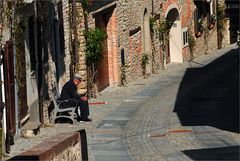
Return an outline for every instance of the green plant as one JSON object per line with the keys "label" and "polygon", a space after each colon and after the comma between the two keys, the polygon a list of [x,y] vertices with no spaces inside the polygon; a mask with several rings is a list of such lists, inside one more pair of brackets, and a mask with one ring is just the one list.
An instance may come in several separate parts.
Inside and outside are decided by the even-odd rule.
{"label": "green plant", "polygon": [[169,34],[171,27],[172,23],[168,20],[166,19],[164,19],[160,22],[158,30],[159,40],[163,42],[164,44],[164,41],[169,39]]}
{"label": "green plant", "polygon": [[203,18],[200,18],[198,21],[199,31],[202,32],[206,29],[205,28],[203,22]]}
{"label": "green plant", "polygon": [[149,57],[145,52],[142,56],[141,65],[142,69],[142,73],[145,79],[146,73],[146,67],[149,61]]}
{"label": "green plant", "polygon": [[89,0],[82,0],[82,7],[86,12],[88,10],[89,4]]}
{"label": "green plant", "polygon": [[153,33],[154,30],[154,26],[156,25],[156,20],[152,17],[150,17],[149,20],[150,29]]}
{"label": "green plant", "polygon": [[121,81],[121,83],[120,81],[121,85],[127,84],[126,83],[126,71],[129,66],[127,65],[121,65],[120,71],[121,69],[121,76],[120,74],[121,78],[120,77]]}
{"label": "green plant", "polygon": [[86,53],[87,65],[92,65],[93,62],[96,66],[101,61],[102,57],[102,49],[103,41],[104,41],[106,37],[106,33],[102,30],[97,28],[93,29],[88,30],[85,34],[86,40]]}
{"label": "green plant", "polygon": [[215,24],[216,20],[216,16],[215,15],[211,15],[210,18],[210,24]]}
{"label": "green plant", "polygon": [[225,7],[222,5],[218,5],[217,8],[217,26],[218,30],[224,30],[225,27],[224,26],[225,10]]}
{"label": "green plant", "polygon": [[142,56],[142,60],[141,65],[142,67],[146,67],[146,66],[148,63],[149,59],[148,55],[144,53]]}
{"label": "green plant", "polygon": [[96,95],[95,93],[97,92],[95,86],[96,88],[96,78],[97,70],[102,59],[103,58],[102,53],[104,40],[106,39],[106,34],[103,30],[96,28],[95,29],[91,29],[85,32],[86,44],[86,61],[89,71],[88,80],[89,88],[91,95],[95,96]]}
{"label": "green plant", "polygon": [[191,61],[194,57],[194,53],[193,55],[194,52],[194,49],[196,45],[196,41],[194,36],[193,35],[193,34],[189,29],[188,33],[189,37],[188,35],[188,41],[190,53],[190,59]]}
{"label": "green plant", "polygon": [[20,22],[22,23],[16,24],[14,34],[15,38],[16,52],[16,78],[18,85],[18,102],[19,108],[25,108],[24,100],[26,99],[26,94],[25,96],[26,90],[26,72],[25,68],[26,68],[24,42],[24,38],[25,22]]}
{"label": "green plant", "polygon": [[194,49],[194,48],[196,45],[196,41],[194,37],[190,31],[188,32],[189,34],[188,40],[189,38],[188,42],[191,55],[192,53],[193,55]]}
{"label": "green plant", "polygon": [[168,20],[165,18],[161,20],[158,28],[158,36],[159,40],[161,43],[161,45],[163,53],[162,59],[163,63],[163,67],[165,70],[166,66],[167,50],[168,45],[170,36],[169,35],[170,30],[172,25],[172,22]]}

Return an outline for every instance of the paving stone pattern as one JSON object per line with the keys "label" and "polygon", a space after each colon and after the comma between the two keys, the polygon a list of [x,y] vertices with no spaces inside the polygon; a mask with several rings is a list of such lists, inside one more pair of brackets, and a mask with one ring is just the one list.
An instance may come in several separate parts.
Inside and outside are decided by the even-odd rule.
{"label": "paving stone pattern", "polygon": [[[215,51],[212,53],[197,58],[190,62],[185,62],[181,64],[176,64],[172,63],[168,65],[167,70],[162,70],[146,79],[140,79],[123,87],[109,87],[100,93],[97,99],[90,100],[90,102],[106,101],[109,104],[99,104],[91,105],[90,109],[93,120],[91,123],[77,123],[76,125],[62,124],[41,128],[40,134],[32,138],[19,138],[12,147],[10,156],[13,156],[39,143],[45,139],[62,132],[73,131],[84,128],[86,129],[88,141],[89,161],[128,161],[132,160],[143,161],[176,161],[199,160],[216,160],[220,158],[227,159],[239,159],[239,143],[240,143],[239,134],[228,129],[224,129],[220,126],[217,118],[223,122],[228,120],[220,117],[219,108],[224,108],[221,105],[223,99],[230,88],[231,79],[235,78],[233,74],[229,81],[228,77],[222,79],[218,81],[218,73],[213,72],[214,65],[207,67],[206,65],[223,56],[232,49],[235,49],[235,45],[225,49]],[[228,69],[223,68],[218,70],[219,73],[223,72]],[[186,78],[189,71],[192,77]],[[217,83],[207,83],[214,80]],[[207,118],[204,123],[205,116]],[[188,121],[188,116],[191,121]],[[201,111],[208,111],[205,113]]]}

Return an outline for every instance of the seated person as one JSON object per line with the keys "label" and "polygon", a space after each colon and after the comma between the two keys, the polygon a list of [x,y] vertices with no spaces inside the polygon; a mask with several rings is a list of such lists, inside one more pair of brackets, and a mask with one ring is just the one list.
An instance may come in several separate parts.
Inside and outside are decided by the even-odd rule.
{"label": "seated person", "polygon": [[[76,106],[76,102],[77,103],[77,107],[75,111],[75,112],[77,115],[77,120],[79,121],[83,121],[88,122],[92,121],[89,117],[88,119],[89,114],[89,110],[88,99],[86,96],[81,96],[77,91],[77,86],[81,83],[81,79],[79,74],[75,74],[72,80],[70,80],[67,82],[65,84],[62,89],[59,100],[60,101],[68,100],[67,104],[63,106],[63,108],[67,106],[70,107]],[[79,113],[79,107],[80,109],[80,116]]]}

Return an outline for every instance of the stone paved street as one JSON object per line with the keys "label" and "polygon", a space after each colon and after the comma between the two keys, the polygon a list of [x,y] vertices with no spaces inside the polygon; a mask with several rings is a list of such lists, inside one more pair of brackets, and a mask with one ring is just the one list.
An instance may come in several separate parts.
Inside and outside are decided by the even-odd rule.
{"label": "stone paved street", "polygon": [[[12,147],[11,157],[39,143],[45,139],[62,132],[73,131],[84,128],[86,129],[88,141],[89,161],[128,161],[132,160],[145,161],[176,161],[199,160],[239,160],[239,145],[240,141],[239,130],[239,65],[237,62],[239,50],[234,46],[195,58],[192,62],[185,62],[181,64],[169,64],[166,70],[162,70],[146,79],[141,79],[130,83],[123,87],[110,87],[101,92],[98,98],[90,100],[92,104],[90,107],[92,123],[77,123],[76,125],[66,124],[57,124],[52,126],[41,128],[39,135],[31,138],[20,138]],[[93,104],[98,101],[107,102],[107,104]]]}

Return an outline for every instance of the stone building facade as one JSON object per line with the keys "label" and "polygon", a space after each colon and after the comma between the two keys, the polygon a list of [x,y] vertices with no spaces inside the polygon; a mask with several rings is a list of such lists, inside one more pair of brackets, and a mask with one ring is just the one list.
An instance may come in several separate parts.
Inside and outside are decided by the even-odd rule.
{"label": "stone building facade", "polygon": [[[93,1],[89,5],[88,19],[84,19],[84,11],[80,2],[76,1],[76,30],[78,42],[78,49],[76,52],[78,58],[77,62],[73,63],[73,59],[74,55],[73,50],[74,29],[73,22],[73,3],[61,0],[55,1],[42,1],[37,3],[38,19],[37,25],[40,34],[39,39],[40,44],[38,47],[39,68],[41,69],[38,73],[38,79],[41,80],[39,85],[39,97],[43,115],[42,122],[47,122],[47,110],[49,103],[49,91],[56,85],[60,92],[65,82],[70,79],[72,74],[77,72],[82,76],[83,81],[79,88],[79,92],[83,94],[87,93],[87,70],[85,54],[86,43],[85,45],[84,31],[86,28],[86,20],[89,28],[102,28],[107,34],[107,38],[104,44],[103,58],[98,71],[97,79],[98,89],[101,90],[109,86],[116,86],[122,84],[122,79],[126,79],[125,81],[130,82],[138,78],[143,76],[142,71],[143,70],[141,65],[143,54],[147,54],[149,58],[147,66],[147,73],[152,74],[163,68],[165,59],[162,49],[162,44],[159,39],[158,30],[159,25],[164,18],[169,19],[172,23],[170,31],[170,38],[168,48],[167,62],[176,62],[180,63],[191,59],[197,56],[208,52],[217,48],[217,32],[216,25],[210,29],[206,29],[208,25],[208,17],[203,14],[203,24],[206,26],[204,32],[199,36],[195,36],[195,12],[199,4],[191,0],[136,0],[132,1],[120,0],[108,0],[101,3]],[[216,0],[211,0],[201,4],[203,7],[208,5],[207,10],[211,11],[211,14],[216,14]],[[191,33],[196,43],[193,53],[190,52],[188,38]],[[151,30],[149,22],[153,17],[155,24]]]}
{"label": "stone building facade", "polygon": [[[98,8],[94,7],[94,3],[99,3],[101,2],[93,2],[92,9],[89,14],[90,19],[89,23],[91,27],[98,27],[103,28],[106,30],[108,37],[107,44],[105,48],[105,55],[106,59],[103,60],[102,68],[105,69],[105,72],[100,72],[99,85],[103,88],[108,85],[113,86],[121,84],[122,75],[125,75],[127,82],[130,82],[142,76],[142,70],[141,63],[143,54],[147,54],[149,58],[149,61],[147,65],[147,73],[150,74],[162,69],[164,62],[164,58],[162,50],[162,45],[159,40],[157,28],[164,18],[168,19],[173,22],[170,31],[170,37],[168,49],[168,62],[180,62],[187,61],[195,57],[206,53],[217,48],[217,35],[216,22],[213,28],[208,29],[209,22],[208,22],[211,15],[216,15],[216,0],[207,1],[198,5],[198,1],[186,0],[159,0],[155,1],[149,0],[137,0],[131,1],[121,0],[115,1],[109,0],[107,4],[100,5],[98,4]],[[200,36],[195,36],[196,21],[201,18],[202,18],[204,29]],[[190,33],[195,40],[195,44],[193,52],[190,51],[188,41]],[[150,18],[154,18],[156,23],[153,34],[151,33],[149,24]],[[203,11],[198,11],[197,18],[195,13],[198,6],[206,9]],[[101,19],[101,17],[107,17],[107,20]],[[126,67],[122,70],[123,65]],[[106,83],[101,83],[105,81]]]}
{"label": "stone building facade", "polygon": [[[34,52],[25,52],[24,54],[29,57],[33,56],[37,59],[29,63],[35,66],[34,72],[29,70],[27,79],[31,80],[31,73],[36,75],[34,88],[37,93],[33,96],[36,98],[35,103],[36,107],[34,112],[29,115],[42,124],[48,123],[48,109],[51,99],[48,92],[55,87],[60,91],[65,82],[69,80],[73,73],[78,73],[82,76],[83,81],[79,88],[80,94],[86,94],[87,90],[87,81],[88,77],[85,53],[86,43],[84,32],[87,28],[101,28],[107,33],[107,37],[104,42],[103,51],[103,58],[98,70],[97,79],[98,90],[100,91],[109,86],[116,86],[124,84],[126,82],[131,82],[143,76],[142,59],[144,54],[148,55],[149,60],[146,69],[147,75],[154,73],[161,69],[165,68],[165,62],[169,63],[171,62],[180,63],[209,52],[218,48],[218,38],[216,21],[212,28],[210,20],[211,15],[216,17],[217,0],[157,0],[118,0],[92,1],[89,4],[89,11],[86,18],[86,13],[82,7],[81,1],[76,1],[76,5],[73,4],[74,1],[59,0],[39,1],[36,0],[25,3],[18,12],[21,12],[24,21],[28,21],[28,29],[35,28],[32,35],[26,32],[27,36],[24,36],[23,40],[29,43],[33,39]],[[167,55],[163,55],[163,43],[159,40],[158,29],[165,18],[172,23],[169,29],[170,37],[167,46]],[[5,25],[3,29],[0,21],[0,29],[1,45],[7,42],[11,37],[10,31],[11,27]],[[230,43],[228,38],[229,32],[226,26],[223,42],[224,46]],[[195,44],[191,53],[189,39],[192,35]],[[33,99],[29,90],[26,92],[29,100]],[[31,15],[24,11],[31,8]],[[154,24],[151,29],[150,20],[154,20]],[[29,46],[25,45],[25,50],[29,51]],[[77,51],[73,50],[73,46],[77,45]],[[219,0],[219,3],[224,3],[224,0]],[[76,16],[72,13],[75,8]],[[75,44],[73,39],[77,39],[77,43]],[[199,27],[199,19],[202,23]],[[227,18],[225,23],[228,24]],[[76,26],[73,25],[75,20]],[[30,112],[26,109],[25,112]],[[200,30],[201,27],[205,28]]]}

